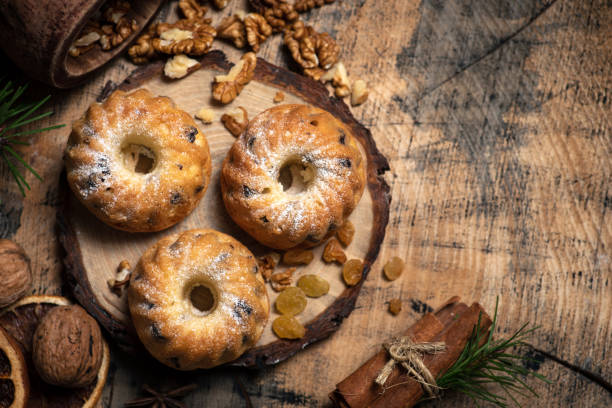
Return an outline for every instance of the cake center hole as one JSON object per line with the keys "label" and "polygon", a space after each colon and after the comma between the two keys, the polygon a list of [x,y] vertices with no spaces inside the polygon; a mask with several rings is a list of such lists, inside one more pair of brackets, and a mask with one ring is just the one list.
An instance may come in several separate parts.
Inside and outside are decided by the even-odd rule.
{"label": "cake center hole", "polygon": [[192,304],[195,308],[201,312],[210,312],[214,308],[215,304],[215,297],[212,290],[208,287],[203,285],[198,285],[193,288],[190,293],[189,298]]}
{"label": "cake center hole", "polygon": [[127,144],[122,150],[123,157],[125,166],[130,170],[137,173],[146,174],[151,172],[155,165],[156,157],[154,152],[149,148],[140,144]]}
{"label": "cake center hole", "polygon": [[282,166],[279,172],[278,182],[282,185],[284,193],[297,194],[305,191],[315,178],[315,168],[309,164],[305,164],[298,161],[289,161]]}

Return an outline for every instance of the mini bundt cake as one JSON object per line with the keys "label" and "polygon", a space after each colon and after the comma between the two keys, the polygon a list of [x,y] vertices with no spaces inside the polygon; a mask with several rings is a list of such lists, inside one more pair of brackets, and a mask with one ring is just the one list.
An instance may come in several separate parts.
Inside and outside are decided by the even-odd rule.
{"label": "mini bundt cake", "polygon": [[133,322],[139,337],[149,352],[161,362],[171,367],[182,370],[213,367],[235,359],[256,344],[261,335],[269,315],[269,302],[264,282],[258,271],[256,259],[246,247],[228,235],[210,229],[200,229],[179,233],[165,237],[148,249],[142,256],[132,275],[128,292],[129,307]]}
{"label": "mini bundt cake", "polygon": [[211,162],[207,140],[189,114],[175,107],[173,102],[167,97],[155,97],[148,90],[141,89],[130,93],[117,90],[102,104],[94,103],[80,120],[74,123],[65,154],[65,161],[69,185],[81,202],[102,221],[115,228],[132,232],[145,232],[162,230],[175,224],[191,213],[205,193],[210,180]]}
{"label": "mini bundt cake", "polygon": [[298,245],[313,246],[327,239],[336,228],[340,227],[357,205],[362,195],[365,182],[365,165],[358,143],[347,126],[326,111],[313,107],[295,104],[275,106],[257,115],[231,147],[224,161],[221,176],[222,195],[227,211],[236,223],[262,244],[278,249],[287,249]]}

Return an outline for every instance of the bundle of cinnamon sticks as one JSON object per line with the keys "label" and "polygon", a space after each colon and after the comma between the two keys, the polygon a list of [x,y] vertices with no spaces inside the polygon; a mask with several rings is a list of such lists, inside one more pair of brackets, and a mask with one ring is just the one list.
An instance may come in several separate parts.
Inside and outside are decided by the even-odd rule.
{"label": "bundle of cinnamon sticks", "polygon": [[[410,338],[416,343],[444,342],[447,350],[434,354],[425,354],[422,360],[435,379],[448,370],[459,357],[479,320],[482,332],[487,333],[492,323],[490,318],[478,303],[474,303],[470,306],[460,302],[460,297],[454,296],[433,313],[427,313],[402,335]],[[390,359],[387,351],[381,347],[381,350],[345,379],[338,384],[336,389],[329,396],[336,407],[348,408],[403,407],[411,407],[423,397],[423,387],[400,366],[396,364],[383,386],[378,385],[375,381],[382,369]]]}

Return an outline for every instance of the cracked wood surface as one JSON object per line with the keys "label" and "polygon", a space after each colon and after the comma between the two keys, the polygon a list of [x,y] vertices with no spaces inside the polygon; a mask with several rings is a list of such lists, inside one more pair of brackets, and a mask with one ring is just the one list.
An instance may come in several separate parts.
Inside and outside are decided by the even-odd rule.
{"label": "cracked wood surface", "polygon": [[[411,324],[420,315],[456,293],[467,301],[478,300],[489,311],[500,296],[500,334],[509,334],[526,321],[542,326],[531,339],[531,366],[552,381],[551,385],[532,383],[541,398],[521,401],[527,406],[603,407],[612,404],[612,394],[595,381],[612,379],[611,276],[612,139],[610,133],[612,74],[612,3],[604,0],[389,0],[343,0],[308,13],[305,17],[319,30],[329,31],[338,41],[351,78],[364,78],[371,86],[369,102],[353,110],[357,119],[369,126],[381,151],[389,158],[392,196],[390,223],[382,250],[357,302],[357,308],[335,335],[276,367],[256,372],[233,369],[177,374],[114,350],[113,363],[101,405],[115,407],[137,396],[141,383],[168,389],[181,382],[198,382],[199,390],[185,399],[187,406],[245,406],[245,392],[254,406],[321,406],[327,404],[327,392],[375,352],[378,345]],[[42,184],[27,176],[33,189],[23,201],[5,166],[0,166],[0,236],[14,239],[28,250],[35,275],[32,293],[62,293],[61,258],[53,223],[63,192],[58,190],[62,151],[68,132],[63,129],[31,138],[32,145],[21,150],[45,179]],[[71,91],[54,91],[34,85],[34,94],[52,93],[56,114],[49,123],[72,123],[95,98],[108,81],[121,82],[134,67],[121,58],[102,70],[86,85]],[[379,269],[394,254],[406,259],[407,268],[400,281],[385,282]],[[259,56],[279,65],[287,65],[287,52],[281,52],[278,36],[262,46]],[[453,394],[425,406],[472,406],[468,400]],[[396,318],[386,312],[386,302],[395,297],[403,299],[404,309]],[[245,5],[236,0],[215,19]],[[234,61],[240,52],[219,44]]]}

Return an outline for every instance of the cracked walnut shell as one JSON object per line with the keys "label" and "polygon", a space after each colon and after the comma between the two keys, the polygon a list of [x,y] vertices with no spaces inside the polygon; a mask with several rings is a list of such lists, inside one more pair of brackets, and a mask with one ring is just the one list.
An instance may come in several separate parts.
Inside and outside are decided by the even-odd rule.
{"label": "cracked walnut shell", "polygon": [[253,77],[257,61],[255,54],[252,52],[244,54],[240,61],[234,65],[226,75],[220,75],[215,77],[215,82],[213,86],[213,98],[218,101],[224,104],[228,104],[236,98],[245,86]]}
{"label": "cracked walnut shell", "polygon": [[30,288],[32,279],[29,259],[25,253],[22,247],[12,241],[5,239],[0,239],[0,278],[2,282],[0,286],[0,307],[8,306],[25,295]]}
{"label": "cracked walnut shell", "polygon": [[37,371],[42,379],[50,384],[68,388],[76,388],[85,386],[95,380],[102,362],[103,352],[103,343],[100,329],[97,322],[80,307],[75,305],[69,306],[57,306],[47,313],[42,319],[34,333],[32,347],[32,359]]}

